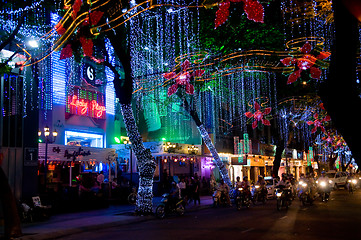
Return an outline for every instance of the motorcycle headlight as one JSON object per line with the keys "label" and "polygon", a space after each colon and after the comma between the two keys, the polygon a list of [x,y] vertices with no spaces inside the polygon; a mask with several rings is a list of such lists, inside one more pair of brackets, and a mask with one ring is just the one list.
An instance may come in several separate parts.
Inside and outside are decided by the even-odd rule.
{"label": "motorcycle headlight", "polygon": [[351,180],[348,180],[348,182],[351,182]]}
{"label": "motorcycle headlight", "polygon": [[332,180],[329,180],[329,183],[332,184]]}
{"label": "motorcycle headlight", "polygon": [[276,193],[277,198],[278,197],[281,197],[282,193],[278,192],[280,193]]}
{"label": "motorcycle headlight", "polygon": [[326,182],[322,181],[321,183],[320,181],[320,185],[323,187],[327,186],[326,185]]}
{"label": "motorcycle headlight", "polygon": [[305,182],[301,181],[300,180],[299,185],[301,185]]}
{"label": "motorcycle headlight", "polygon": [[318,184],[318,180],[317,179],[316,184]]}
{"label": "motorcycle headlight", "polygon": [[242,191],[244,189],[242,188],[238,188],[239,191]]}
{"label": "motorcycle headlight", "polygon": [[256,185],[255,188],[257,189],[261,186],[258,185]]}
{"label": "motorcycle headlight", "polygon": [[307,183],[302,183],[303,188],[304,187],[307,187]]}
{"label": "motorcycle headlight", "polygon": [[356,184],[358,182],[356,181],[358,180],[354,179],[353,178],[352,183]]}

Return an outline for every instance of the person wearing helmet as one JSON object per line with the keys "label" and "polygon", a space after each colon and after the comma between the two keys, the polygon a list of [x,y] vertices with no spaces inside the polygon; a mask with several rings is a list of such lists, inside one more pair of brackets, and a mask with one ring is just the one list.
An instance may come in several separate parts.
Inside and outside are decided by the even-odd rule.
{"label": "person wearing helmet", "polygon": [[245,176],[244,175],[243,180],[241,183],[241,186],[244,190],[245,194],[248,195],[249,198],[251,198],[250,185],[251,187],[250,181],[249,183],[248,178],[249,177]]}

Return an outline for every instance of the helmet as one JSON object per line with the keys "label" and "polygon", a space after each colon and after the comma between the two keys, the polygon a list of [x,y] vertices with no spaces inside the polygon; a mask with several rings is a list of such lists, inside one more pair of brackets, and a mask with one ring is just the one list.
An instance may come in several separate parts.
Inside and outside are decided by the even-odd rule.
{"label": "helmet", "polygon": [[244,175],[243,180],[248,180],[248,178],[249,177],[245,176]]}
{"label": "helmet", "polygon": [[321,174],[325,174],[325,171],[322,171]]}

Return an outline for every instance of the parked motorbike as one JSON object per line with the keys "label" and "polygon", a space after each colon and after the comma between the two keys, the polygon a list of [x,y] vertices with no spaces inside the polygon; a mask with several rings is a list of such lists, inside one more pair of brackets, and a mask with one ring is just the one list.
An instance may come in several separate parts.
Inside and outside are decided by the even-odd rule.
{"label": "parked motorbike", "polygon": [[251,199],[254,205],[258,202],[262,202],[260,203],[264,204],[266,203],[267,195],[267,189],[265,188],[263,188],[259,185],[254,185],[251,190]]}
{"label": "parked motorbike", "polygon": [[330,183],[323,180],[324,181],[316,181],[316,182],[318,185],[318,192],[321,198],[322,203],[323,202],[327,202],[329,199],[330,194],[331,190],[331,188]]}
{"label": "parked motorbike", "polygon": [[309,184],[303,181],[301,181],[299,182],[298,191],[298,196],[300,200],[304,206],[307,204],[308,204],[312,205],[314,200],[313,196],[311,194],[311,190]]}
{"label": "parked motorbike", "polygon": [[355,179],[349,179],[347,184],[348,186],[349,193],[353,193],[355,189],[357,184],[357,180]]}
{"label": "parked motorbike", "polygon": [[251,207],[250,206],[251,200],[249,196],[249,195],[244,188],[238,188],[238,193],[235,201],[237,210],[240,210],[243,206],[247,208]]}
{"label": "parked motorbike", "polygon": [[292,202],[292,190],[284,186],[277,186],[275,191],[277,200],[277,210],[279,211],[283,208],[289,209],[288,208]]}
{"label": "parked motorbike", "polygon": [[167,193],[162,195],[163,198],[162,198],[161,202],[157,207],[155,212],[157,217],[162,219],[171,214],[174,213],[178,214],[180,216],[184,215],[185,209],[183,205],[183,199],[179,199],[173,202],[170,198],[170,195]]}

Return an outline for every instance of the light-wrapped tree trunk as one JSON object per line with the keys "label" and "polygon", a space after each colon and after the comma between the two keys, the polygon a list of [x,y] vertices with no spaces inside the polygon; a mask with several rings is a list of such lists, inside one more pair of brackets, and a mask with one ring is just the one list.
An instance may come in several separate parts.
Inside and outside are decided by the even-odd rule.
{"label": "light-wrapped tree trunk", "polygon": [[144,146],[135,121],[132,109],[131,104],[121,104],[121,109],[128,136],[131,143],[132,149],[136,156],[139,170],[139,182],[138,195],[136,205],[136,212],[143,214],[151,214],[153,210],[152,207],[153,193],[152,189],[153,185],[153,178],[156,166],[154,158],[151,154],[150,150],[146,149]]}

